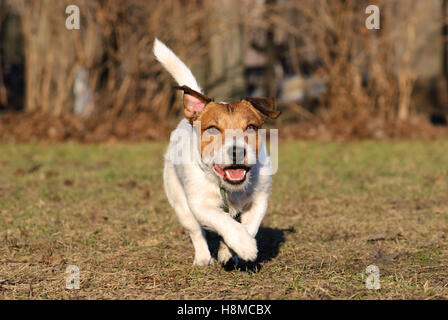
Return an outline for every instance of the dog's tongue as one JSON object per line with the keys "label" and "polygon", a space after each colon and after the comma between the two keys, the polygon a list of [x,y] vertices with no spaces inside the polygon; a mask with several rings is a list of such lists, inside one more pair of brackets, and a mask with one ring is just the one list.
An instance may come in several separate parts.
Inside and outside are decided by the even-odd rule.
{"label": "dog's tongue", "polygon": [[228,178],[232,180],[241,180],[244,178],[245,174],[245,170],[243,169],[226,169],[225,171]]}

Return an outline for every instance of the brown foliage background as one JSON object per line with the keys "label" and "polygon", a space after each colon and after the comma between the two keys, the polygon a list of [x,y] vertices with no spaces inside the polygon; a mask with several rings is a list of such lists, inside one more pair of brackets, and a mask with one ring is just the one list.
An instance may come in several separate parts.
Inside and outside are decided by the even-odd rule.
{"label": "brown foliage background", "polygon": [[[152,42],[156,36],[173,49],[192,69],[207,92],[219,92],[225,86],[235,86],[226,91],[233,98],[246,94],[247,80],[244,76],[246,50],[256,50],[265,70],[261,85],[266,95],[277,95],[284,114],[277,124],[289,129],[290,135],[308,138],[323,137],[366,137],[381,138],[389,136],[390,127],[412,123],[413,129],[426,122],[416,115],[419,106],[412,103],[414,88],[419,76],[414,67],[432,51],[441,49],[442,38],[440,34],[443,16],[435,17],[428,6],[442,6],[442,2],[411,0],[379,0],[374,3],[381,9],[381,30],[365,29],[365,9],[370,2],[353,0],[255,1],[194,1],[171,0],[162,1],[114,0],[73,1],[35,0],[0,0],[2,6],[17,9],[22,24],[25,67],[25,121],[17,115],[1,116],[0,135],[4,139],[27,140],[37,135],[37,139],[75,139],[101,141],[109,138],[155,139],[164,138],[181,114],[180,105],[172,88],[174,82],[155,60],[152,53]],[[326,88],[324,93],[300,103],[283,100],[278,89],[287,75],[278,68],[280,59],[287,60],[295,74],[303,74],[303,62],[313,63],[313,77]],[[80,66],[87,70],[95,108],[92,117],[74,116],[74,86],[76,71]],[[75,3],[81,11],[81,30],[72,31],[65,28],[65,7]],[[423,26],[433,36],[431,44],[417,34]],[[448,111],[448,103],[442,92],[440,99],[443,113]],[[59,117],[69,123],[86,123],[82,125],[58,125]],[[308,81],[305,76],[299,89],[306,92]],[[441,91],[448,88],[440,70]],[[95,138],[84,138],[97,131],[103,133]],[[16,121],[25,122],[26,128],[18,129]],[[0,76],[0,94],[5,90]]]}

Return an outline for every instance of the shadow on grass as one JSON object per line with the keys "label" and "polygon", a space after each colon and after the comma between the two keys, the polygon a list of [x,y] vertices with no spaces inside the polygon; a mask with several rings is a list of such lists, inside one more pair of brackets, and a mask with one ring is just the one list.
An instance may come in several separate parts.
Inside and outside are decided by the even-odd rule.
{"label": "shadow on grass", "polygon": [[[280,247],[286,240],[284,235],[287,233],[293,233],[295,232],[294,228],[282,229],[264,227],[260,227],[256,237],[258,249],[258,256],[255,262],[247,262],[240,259],[238,264],[232,259],[225,265],[223,266],[226,271],[230,271],[237,270],[249,272],[256,272],[260,271],[262,267],[262,263],[272,260],[278,255]],[[213,258],[217,259],[219,244],[222,238],[214,232],[210,231],[206,231],[208,244]]]}

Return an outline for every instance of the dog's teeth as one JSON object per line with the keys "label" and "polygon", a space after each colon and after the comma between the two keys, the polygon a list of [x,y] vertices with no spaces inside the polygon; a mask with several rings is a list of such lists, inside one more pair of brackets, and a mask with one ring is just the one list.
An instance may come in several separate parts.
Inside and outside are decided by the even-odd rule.
{"label": "dog's teeth", "polygon": [[244,171],[243,176],[241,179],[233,179],[228,171],[226,169],[225,173],[226,177],[230,180],[233,181],[237,181],[241,180],[245,177],[246,173],[246,171]]}

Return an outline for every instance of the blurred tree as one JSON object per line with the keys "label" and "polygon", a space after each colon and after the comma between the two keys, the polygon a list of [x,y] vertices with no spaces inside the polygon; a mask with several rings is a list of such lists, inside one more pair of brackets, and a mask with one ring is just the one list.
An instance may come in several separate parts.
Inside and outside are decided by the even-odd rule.
{"label": "blurred tree", "polygon": [[3,39],[4,28],[3,23],[5,19],[6,11],[6,5],[4,0],[0,0],[0,110],[6,106],[7,104],[7,100],[6,89],[4,84],[3,75],[3,66],[2,68],[3,62],[3,58],[2,60],[3,54],[3,43],[2,39]]}
{"label": "blurred tree", "polygon": [[215,3],[208,8],[210,13],[205,22],[208,27],[206,36],[209,40],[207,41],[208,53],[206,62],[199,65],[198,74],[202,75],[200,81],[209,95],[221,101],[227,101],[241,98],[245,93],[245,84],[243,74],[244,69],[243,60],[243,42],[241,22],[243,18],[239,10],[235,10],[240,1],[238,0],[221,0],[218,5]]}
{"label": "blurred tree", "polygon": [[0,0],[0,108],[5,108],[18,110],[23,109],[24,81],[24,71],[23,40],[21,26],[21,21],[19,12],[9,5],[8,1]]}
{"label": "blurred tree", "polygon": [[[266,37],[265,52],[267,57],[267,61],[265,77],[265,95],[268,97],[276,97],[276,89],[275,64],[278,58],[278,56],[274,39],[275,39],[275,34],[274,23],[270,22],[266,31]],[[277,0],[266,0],[266,5],[267,7],[265,13],[267,21],[269,21],[270,11],[270,7],[274,6]]]}
{"label": "blurred tree", "polygon": [[443,0],[442,5],[442,32],[443,50],[442,54],[443,64],[443,73],[446,79],[448,85],[448,0]]}

